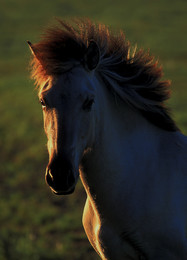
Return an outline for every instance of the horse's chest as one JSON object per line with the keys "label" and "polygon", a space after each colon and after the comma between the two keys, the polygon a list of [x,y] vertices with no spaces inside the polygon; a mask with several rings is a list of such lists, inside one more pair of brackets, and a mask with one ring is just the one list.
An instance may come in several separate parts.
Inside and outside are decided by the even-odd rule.
{"label": "horse's chest", "polygon": [[91,205],[89,201],[87,200],[84,211],[83,220],[84,229],[91,244],[102,259],[109,260],[123,260],[125,259],[142,260],[146,259],[133,242],[118,234],[116,232],[110,225],[108,225],[106,221],[101,220],[94,209]]}

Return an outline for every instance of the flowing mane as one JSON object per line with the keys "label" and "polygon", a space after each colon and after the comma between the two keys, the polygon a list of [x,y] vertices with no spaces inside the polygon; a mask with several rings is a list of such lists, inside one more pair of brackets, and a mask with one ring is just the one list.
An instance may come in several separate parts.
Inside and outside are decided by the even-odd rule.
{"label": "flowing mane", "polygon": [[36,54],[32,61],[32,77],[36,80],[36,85],[40,86],[47,80],[49,76],[59,75],[67,71],[80,64],[84,65],[84,56],[88,47],[89,42],[92,40],[96,42],[100,50],[100,62],[95,70],[112,93],[120,98],[131,106],[136,109],[148,120],[153,124],[167,131],[177,131],[178,127],[170,116],[164,102],[170,97],[170,85],[169,81],[162,81],[162,68],[158,66],[158,62],[154,62],[154,58],[141,49],[136,52],[135,50],[131,53],[130,43],[126,40],[123,31],[115,34],[108,29],[105,25],[92,23],[89,19],[75,21],[73,26],[59,19],[59,26],[48,29],[39,43],[33,45]]}

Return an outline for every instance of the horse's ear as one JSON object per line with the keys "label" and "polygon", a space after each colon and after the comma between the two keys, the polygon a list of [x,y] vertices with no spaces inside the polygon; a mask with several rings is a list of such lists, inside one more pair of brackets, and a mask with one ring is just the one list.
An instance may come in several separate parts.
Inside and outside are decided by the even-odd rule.
{"label": "horse's ear", "polygon": [[36,52],[35,48],[34,48],[32,43],[29,41],[27,41],[28,44],[32,54],[36,57]]}
{"label": "horse's ear", "polygon": [[92,70],[96,68],[99,63],[100,57],[100,51],[98,46],[96,42],[92,40],[91,40],[88,47],[86,52],[84,56],[84,63],[87,69],[91,71]]}

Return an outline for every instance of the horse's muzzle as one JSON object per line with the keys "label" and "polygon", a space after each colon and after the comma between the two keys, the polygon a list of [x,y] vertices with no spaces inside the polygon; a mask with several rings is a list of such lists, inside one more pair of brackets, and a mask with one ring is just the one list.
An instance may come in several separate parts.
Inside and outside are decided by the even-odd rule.
{"label": "horse's muzzle", "polygon": [[73,171],[72,167],[70,167],[66,164],[60,166],[58,163],[57,165],[53,163],[53,164],[48,166],[46,170],[45,178],[47,183],[50,187],[53,192],[57,195],[66,195],[70,194],[74,192],[75,188],[78,178],[78,174],[75,173],[75,171]]}

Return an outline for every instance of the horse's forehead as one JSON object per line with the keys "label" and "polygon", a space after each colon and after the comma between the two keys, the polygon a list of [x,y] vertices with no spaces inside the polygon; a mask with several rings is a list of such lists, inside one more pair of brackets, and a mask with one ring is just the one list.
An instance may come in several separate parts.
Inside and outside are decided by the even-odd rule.
{"label": "horse's forehead", "polygon": [[68,73],[65,73],[59,76],[52,79],[51,82],[51,90],[58,95],[59,94],[64,95],[62,94],[66,95],[66,94],[75,96],[76,95],[82,94],[85,92],[89,85],[88,82],[90,81],[88,75],[81,70],[76,70]]}

